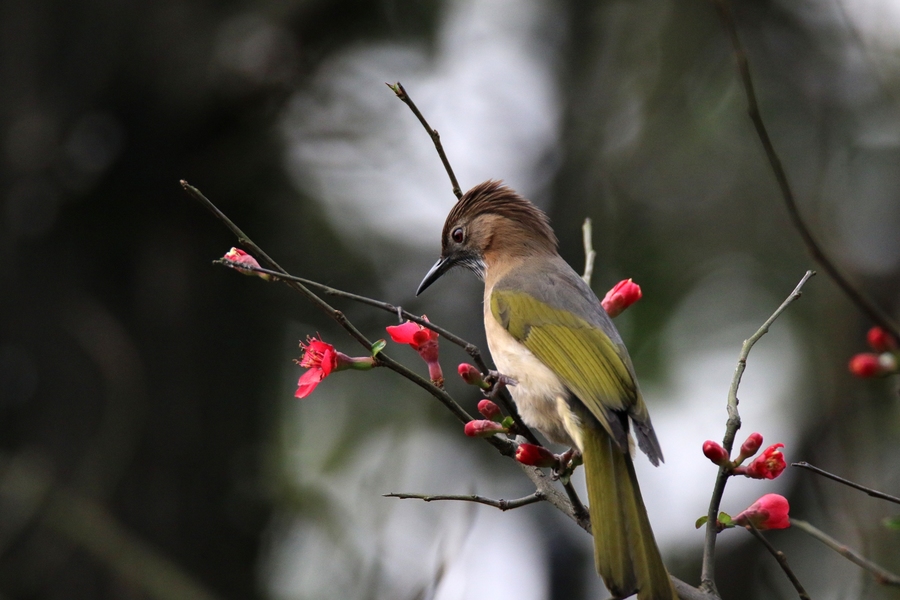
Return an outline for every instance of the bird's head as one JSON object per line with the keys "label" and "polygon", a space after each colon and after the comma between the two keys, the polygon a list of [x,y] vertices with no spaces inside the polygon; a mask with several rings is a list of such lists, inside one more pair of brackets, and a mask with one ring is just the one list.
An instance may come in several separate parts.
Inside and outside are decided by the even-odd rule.
{"label": "bird's head", "polygon": [[464,266],[483,278],[488,267],[506,260],[525,258],[535,254],[556,252],[557,240],[545,213],[510,188],[497,181],[489,180],[467,191],[450,212],[443,227],[441,257],[426,275],[416,292],[417,296],[454,266]]}

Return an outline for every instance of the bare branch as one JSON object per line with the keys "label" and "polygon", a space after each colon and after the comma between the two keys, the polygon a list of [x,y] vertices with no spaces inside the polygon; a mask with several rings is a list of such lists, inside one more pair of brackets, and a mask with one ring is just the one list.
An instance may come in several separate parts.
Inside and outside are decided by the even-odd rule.
{"label": "bare branch", "polygon": [[792,463],[792,466],[803,468],[812,471],[825,477],[864,492],[868,495],[877,498],[900,504],[900,498],[873,489],[840,477],[803,461],[795,463]]}
{"label": "bare branch", "polygon": [[397,97],[407,105],[418,119],[430,136],[451,182],[453,194],[459,199],[463,195],[454,173],[441,143],[439,133],[429,125],[422,114],[409,96],[400,82],[394,84],[386,83],[387,86],[395,93]]}
{"label": "bare branch", "polygon": [[812,257],[831,277],[852,302],[875,323],[892,334],[896,339],[900,339],[900,330],[890,318],[849,281],[825,252],[813,236],[800,213],[785,170],[770,138],[760,112],[746,54],[738,36],[735,22],[727,0],[716,0],[714,2],[724,27],[730,39],[738,70],[748,103],[748,113],[762,144],[785,203],[792,223],[800,235]]}
{"label": "bare branch", "polygon": [[[738,390],[750,351],[757,341],[766,334],[773,323],[790,304],[800,297],[802,288],[808,279],[816,273],[812,271],[807,271],[795,288],[786,299],[754,334],[743,343],[728,396],[728,418],[723,443],[726,451],[730,456],[736,434],[741,425],[738,409]],[[730,474],[730,468],[720,467],[714,487],[707,515],[706,533],[701,576],[701,589],[717,593],[714,578],[715,548],[717,531],[716,526],[719,509],[727,480]]]}
{"label": "bare branch", "polygon": [[536,503],[544,500],[543,495],[539,490],[530,495],[522,498],[513,500],[493,499],[478,495],[430,495],[407,493],[391,493],[385,494],[382,496],[403,499],[419,499],[426,502],[437,501],[459,501],[472,502],[482,504],[496,508],[502,511],[506,511]]}
{"label": "bare branch", "polygon": [[489,370],[483,359],[479,348],[446,329],[427,320],[423,317],[414,314],[392,304],[341,290],[304,278],[295,276],[282,272],[249,265],[239,264],[223,259],[213,260],[213,264],[224,266],[236,270],[251,271],[270,275],[281,280],[297,282],[309,287],[317,289],[328,295],[343,298],[374,307],[414,322],[436,332],[440,335],[461,348],[470,355],[480,369],[485,373]]}
{"label": "bare branch", "polygon": [[[196,188],[182,180],[181,185],[190,195],[206,207],[234,233],[240,243],[248,248],[254,256],[272,267],[272,274],[285,280],[286,284],[300,293],[348,332],[355,339],[371,353],[374,344],[352,324],[341,311],[337,310],[312,291],[304,284],[289,274],[258,246],[211,201]],[[465,423],[472,420],[471,416],[445,391],[391,358],[382,351],[377,355],[377,364],[391,369],[425,390],[448,408],[461,422]],[[503,441],[498,438],[491,443],[505,454],[514,453],[514,444],[508,440]]]}
{"label": "bare branch", "polygon": [[791,569],[783,552],[776,549],[772,545],[759,531],[751,522],[747,528],[766,548],[776,560],[798,593],[800,600],[812,600],[803,587],[799,580]]}
{"label": "bare branch", "polygon": [[862,556],[858,553],[826,534],[809,523],[798,519],[791,518],[791,525],[800,529],[824,544],[842,556],[871,573],[879,584],[900,587],[900,576],[886,570]]}

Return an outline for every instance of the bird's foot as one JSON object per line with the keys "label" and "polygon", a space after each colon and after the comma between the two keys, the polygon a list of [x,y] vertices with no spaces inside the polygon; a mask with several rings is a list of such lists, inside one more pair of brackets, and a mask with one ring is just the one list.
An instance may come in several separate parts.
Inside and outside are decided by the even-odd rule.
{"label": "bird's foot", "polygon": [[560,480],[564,483],[567,483],[572,474],[577,467],[583,463],[582,454],[575,448],[570,448],[569,450],[557,456],[559,462],[558,466],[553,469],[551,476],[553,480]]}
{"label": "bird's foot", "polygon": [[487,375],[483,378],[486,383],[490,386],[484,389],[484,395],[489,398],[492,398],[505,387],[510,386],[514,386],[518,383],[514,378],[504,375],[498,371],[494,370],[489,370]]}

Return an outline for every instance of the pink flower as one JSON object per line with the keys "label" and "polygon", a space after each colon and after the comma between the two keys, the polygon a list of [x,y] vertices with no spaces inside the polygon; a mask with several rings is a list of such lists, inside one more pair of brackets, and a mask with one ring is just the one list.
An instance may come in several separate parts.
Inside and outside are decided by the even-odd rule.
{"label": "pink flower", "polygon": [[428,365],[430,378],[435,385],[443,387],[444,378],[438,360],[438,334],[431,330],[411,321],[397,326],[389,326],[385,328],[394,342],[408,344],[414,348]]}
{"label": "pink flower", "polygon": [[777,443],[768,447],[763,453],[751,462],[741,474],[751,478],[764,479],[773,479],[777,477],[784,471],[786,464],[784,457],[780,450],[785,445],[781,443]]}
{"label": "pink flower", "polygon": [[897,359],[891,352],[886,352],[880,355],[869,353],[861,353],[854,356],[849,363],[849,369],[851,373],[857,377],[864,378],[879,377],[893,373],[897,371]]}
{"label": "pink flower", "polygon": [[508,430],[498,423],[491,420],[472,420],[465,424],[464,431],[465,435],[472,437],[490,437],[497,433],[506,433]]}
{"label": "pink flower", "polygon": [[[223,260],[227,261],[236,265],[243,265],[256,268],[261,268],[257,260],[246,252],[233,246],[223,257]],[[271,275],[265,273],[261,273],[246,269],[236,266],[235,269],[243,274],[257,276],[263,279],[267,280],[271,279]]]}
{"label": "pink flower", "polygon": [[775,529],[783,529],[790,526],[788,501],[784,497],[777,494],[766,494],[734,518],[733,522],[738,525],[747,526],[752,523],[758,530]]}
{"label": "pink flower", "polygon": [[622,313],[625,309],[639,300],[642,296],[641,288],[630,279],[618,282],[605,296],[601,304],[610,317],[615,317]]}
{"label": "pink flower", "polygon": [[375,365],[375,360],[373,356],[351,357],[335,350],[334,346],[320,339],[308,337],[306,345],[301,341],[300,346],[304,351],[303,357],[295,362],[301,367],[309,369],[300,377],[295,397],[304,398],[311,394],[317,385],[333,372],[347,369],[362,370],[371,370]]}
{"label": "pink flower", "polygon": [[867,341],[871,348],[879,353],[889,351],[897,350],[898,346],[897,342],[892,335],[880,327],[876,326],[870,329],[867,334]]}
{"label": "pink flower", "polygon": [[295,397],[304,398],[308,396],[322,380],[332,373],[338,367],[338,354],[333,346],[319,339],[313,338],[307,338],[307,344],[299,344],[304,351],[304,356],[297,362],[300,366],[309,369],[300,377]]}
{"label": "pink flower", "polygon": [[725,466],[730,463],[729,456],[723,447],[715,441],[707,440],[702,447],[704,455],[713,463],[719,466]]}
{"label": "pink flower", "polygon": [[739,456],[735,462],[739,463],[757,453],[763,442],[763,437],[760,433],[755,432],[750,434],[741,447],[740,450]]}
{"label": "pink flower", "polygon": [[518,462],[527,465],[542,468],[554,467],[558,466],[560,462],[557,456],[544,447],[528,443],[523,443],[518,446],[515,457]]}
{"label": "pink flower", "polygon": [[486,418],[499,423],[503,419],[501,411],[498,405],[490,400],[484,399],[479,402],[477,407],[480,414]]}

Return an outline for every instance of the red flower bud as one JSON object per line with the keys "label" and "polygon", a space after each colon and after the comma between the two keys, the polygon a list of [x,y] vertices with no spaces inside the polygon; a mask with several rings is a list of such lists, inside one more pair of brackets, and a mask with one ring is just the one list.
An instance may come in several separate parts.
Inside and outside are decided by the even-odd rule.
{"label": "red flower bud", "polygon": [[461,377],[467,384],[477,386],[483,389],[487,389],[490,386],[485,382],[481,373],[477,368],[470,364],[462,363],[458,367],[458,372]]}
{"label": "red flower bud", "polygon": [[498,423],[491,420],[472,420],[465,424],[464,431],[465,435],[472,437],[490,437],[497,433],[506,433],[508,430]]}
{"label": "red flower bud", "polygon": [[745,471],[741,473],[750,478],[763,479],[773,479],[779,476],[787,466],[783,455],[780,450],[785,444],[779,443],[768,447],[765,451],[747,466]]}
{"label": "red flower bud", "polygon": [[724,466],[730,463],[729,456],[723,447],[715,441],[707,440],[703,445],[703,453],[710,461],[719,466]]}
{"label": "red flower bud", "polygon": [[486,418],[496,422],[501,422],[503,418],[499,406],[490,400],[484,399],[479,402],[477,407],[480,414]]}
{"label": "red flower bud", "polygon": [[897,350],[898,346],[897,342],[892,335],[880,327],[876,326],[870,329],[867,334],[867,341],[871,348],[879,353],[889,351]]}
{"label": "red flower bud", "polygon": [[518,446],[515,457],[518,462],[527,465],[541,468],[545,468],[558,466],[560,461],[556,455],[544,447],[528,443],[523,443]]}
{"label": "red flower bud", "polygon": [[886,352],[880,355],[869,353],[861,353],[854,356],[849,363],[849,369],[851,373],[857,377],[863,378],[878,377],[897,372],[897,359],[891,352]]}
{"label": "red flower bud", "polygon": [[735,461],[739,463],[747,458],[753,456],[760,448],[763,442],[763,436],[760,434],[755,432],[750,434],[741,447],[740,449],[739,458]]}
{"label": "red flower bud", "polygon": [[[246,252],[233,246],[223,257],[223,259],[236,265],[244,265],[256,268],[261,268],[257,260]],[[257,272],[247,269],[241,268],[236,266],[235,270],[244,274],[249,275],[257,276],[265,280],[271,279],[271,275]]]}
{"label": "red flower bud", "polygon": [[752,523],[758,530],[775,529],[783,529],[790,526],[788,501],[783,497],[777,494],[766,494],[749,507],[734,518],[733,522],[738,525],[746,526]]}
{"label": "red flower bud", "polygon": [[605,296],[601,304],[610,317],[615,317],[622,313],[628,307],[639,300],[642,296],[641,288],[630,279],[618,282]]}

